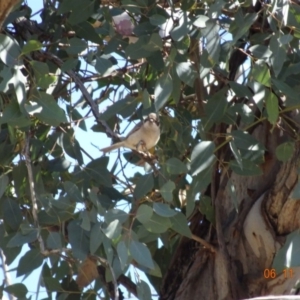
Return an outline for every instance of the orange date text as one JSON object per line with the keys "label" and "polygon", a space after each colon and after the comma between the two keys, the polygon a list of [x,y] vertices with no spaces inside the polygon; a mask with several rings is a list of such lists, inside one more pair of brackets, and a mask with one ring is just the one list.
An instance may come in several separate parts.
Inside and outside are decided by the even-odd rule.
{"label": "orange date text", "polygon": [[264,278],[269,279],[273,279],[283,274],[284,278],[292,278],[294,274],[293,273],[293,269],[289,268],[283,270],[282,273],[277,274],[275,269],[265,269],[263,274]]}

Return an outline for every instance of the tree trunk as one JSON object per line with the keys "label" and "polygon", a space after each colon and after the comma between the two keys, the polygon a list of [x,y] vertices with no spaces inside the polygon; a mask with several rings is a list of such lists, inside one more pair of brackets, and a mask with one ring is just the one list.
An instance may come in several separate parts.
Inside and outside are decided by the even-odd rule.
{"label": "tree trunk", "polygon": [[290,197],[292,192],[298,181],[299,146],[297,146],[291,159],[284,163],[278,161],[275,156],[275,147],[287,140],[287,133],[276,128],[271,131],[270,125],[266,122],[256,127],[252,134],[267,150],[264,163],[260,166],[264,172],[262,176],[251,177],[241,176],[231,173],[225,168],[218,167],[216,172],[222,176],[213,176],[213,181],[204,194],[211,196],[214,204],[216,220],[215,224],[211,225],[200,212],[196,212],[191,219],[192,233],[211,243],[217,249],[215,253],[194,241],[183,238],[174,256],[164,280],[161,290],[161,299],[187,300],[192,299],[244,299],[257,296],[275,294],[290,294],[300,275],[300,268],[294,268],[281,274],[276,274],[272,266],[275,253],[284,245],[286,235],[300,227],[300,220],[297,213],[300,208],[300,202]]}

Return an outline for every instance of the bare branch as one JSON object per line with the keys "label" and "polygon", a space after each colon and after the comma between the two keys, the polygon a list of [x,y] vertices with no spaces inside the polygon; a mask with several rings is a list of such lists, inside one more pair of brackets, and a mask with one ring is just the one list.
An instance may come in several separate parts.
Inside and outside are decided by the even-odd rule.
{"label": "bare branch", "polygon": [[9,14],[13,8],[19,1],[20,0],[11,0],[9,1],[0,1],[0,29],[1,29],[6,18]]}
{"label": "bare branch", "polygon": [[25,144],[22,153],[25,158],[25,163],[27,168],[28,176],[30,191],[30,196],[32,204],[32,214],[34,222],[34,224],[38,230],[38,240],[40,247],[40,251],[43,252],[45,251],[45,247],[44,242],[40,234],[40,229],[38,221],[37,210],[38,212],[37,200],[35,190],[35,181],[33,177],[33,174],[31,162],[29,151],[29,145],[30,135],[27,131],[26,135]]}
{"label": "bare branch", "polygon": [[[0,256],[2,263],[3,274],[5,285],[7,286],[11,285],[11,283],[8,271],[7,266],[5,262],[5,257],[4,253],[0,247]],[[12,294],[8,294],[9,300],[14,300],[16,299]]]}
{"label": "bare branch", "polygon": [[202,245],[207,248],[212,252],[215,253],[216,251],[215,247],[214,247],[209,243],[203,239],[193,234],[192,235],[192,239],[198,242]]}

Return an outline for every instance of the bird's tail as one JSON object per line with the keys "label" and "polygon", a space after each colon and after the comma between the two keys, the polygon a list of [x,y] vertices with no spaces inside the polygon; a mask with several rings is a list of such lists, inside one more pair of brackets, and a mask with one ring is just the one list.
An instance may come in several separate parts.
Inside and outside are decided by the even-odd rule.
{"label": "bird's tail", "polygon": [[116,143],[110,146],[100,149],[100,152],[101,150],[104,154],[116,149],[117,149],[123,146],[123,142],[122,141],[117,143]]}

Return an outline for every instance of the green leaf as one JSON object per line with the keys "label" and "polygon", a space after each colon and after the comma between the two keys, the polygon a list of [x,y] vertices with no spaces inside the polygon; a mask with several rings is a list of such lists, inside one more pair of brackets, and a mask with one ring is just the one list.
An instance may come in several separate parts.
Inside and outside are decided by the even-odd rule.
{"label": "green leaf", "polygon": [[42,62],[36,61],[31,61],[30,63],[34,71],[34,72],[36,79],[36,85],[44,89],[47,89],[49,86],[51,84],[57,80],[57,77],[54,75],[50,75],[49,67],[48,64]]}
{"label": "green leaf", "polygon": [[103,238],[103,233],[101,229],[101,224],[99,223],[97,223],[93,225],[90,236],[90,250],[91,254],[94,254],[100,246],[102,244]]}
{"label": "green leaf", "polygon": [[75,0],[77,1],[64,0],[63,3],[68,2],[70,3],[71,9],[70,7],[71,13],[68,19],[71,25],[74,25],[82,22],[88,19],[94,12],[95,2],[93,1],[87,0],[89,1],[83,0]]}
{"label": "green leaf", "polygon": [[130,243],[129,249],[133,259],[138,263],[141,265],[151,269],[154,269],[154,264],[152,259],[151,254],[149,250],[146,245],[137,241],[132,240]]}
{"label": "green leaf", "polygon": [[230,161],[229,165],[236,174],[244,176],[258,176],[263,174],[262,169],[258,165],[253,162],[249,160],[243,159],[242,162],[242,169],[239,165],[235,160]]}
{"label": "green leaf", "polygon": [[36,51],[41,49],[42,47],[42,43],[40,41],[36,40],[29,40],[24,46],[22,49],[22,53],[20,54],[27,54],[33,51]]}
{"label": "green leaf", "polygon": [[53,278],[52,275],[49,277],[43,277],[43,281],[48,292],[49,291],[54,291],[56,292],[61,290],[61,286],[59,280],[57,278]]}
{"label": "green leaf", "polygon": [[34,270],[41,266],[43,262],[43,257],[38,249],[31,249],[33,250],[29,250],[20,260],[17,269],[17,276],[25,275],[26,274],[30,273]]}
{"label": "green leaf", "polygon": [[80,225],[78,220],[74,220],[69,223],[67,228],[68,230],[68,235],[69,241],[72,247],[73,255],[77,258],[81,260],[84,260],[89,253],[89,245],[88,232],[83,229]]}
{"label": "green leaf", "polygon": [[172,202],[173,200],[173,191],[176,187],[174,182],[170,180],[169,180],[160,188],[160,192],[163,198],[168,202]]}
{"label": "green leaf", "polygon": [[296,230],[288,235],[284,245],[276,254],[274,258],[272,267],[276,269],[276,272],[279,274],[286,268],[300,267],[300,257],[299,253],[300,245],[300,237],[299,230]]}
{"label": "green leaf", "polygon": [[121,233],[122,229],[121,225],[119,220],[115,220],[111,222],[106,228],[102,229],[103,233],[107,236],[107,238],[111,239],[115,239],[119,237]]}
{"label": "green leaf", "polygon": [[44,263],[43,267],[42,268],[42,279],[47,290],[48,291],[57,291],[61,290],[61,287],[58,278],[54,278],[51,276],[53,276],[49,266],[47,263]]}
{"label": "green leaf", "polygon": [[21,54],[21,50],[17,42],[8,35],[0,34],[0,59],[8,66],[13,67],[19,64],[19,58]]}
{"label": "green leaf", "polygon": [[209,130],[214,123],[221,121],[228,107],[228,102],[226,98],[227,89],[221,89],[221,90],[208,99],[208,101],[205,107],[206,117],[204,118],[203,119],[205,130]]}
{"label": "green leaf", "polygon": [[114,253],[114,251],[112,247],[112,241],[109,239],[104,235],[103,236],[103,246],[108,263],[112,265],[113,261]]}
{"label": "green leaf", "polygon": [[249,50],[255,58],[261,59],[265,59],[270,57],[272,54],[272,53],[268,47],[264,45],[255,45],[251,47],[250,46]]}
{"label": "green leaf", "polygon": [[177,50],[179,54],[183,55],[187,53],[190,47],[191,43],[191,39],[189,35],[186,35],[183,39],[177,42],[175,42],[175,45]]}
{"label": "green leaf", "polygon": [[84,41],[76,37],[69,39],[69,46],[66,50],[66,52],[70,55],[75,55],[79,54],[84,51],[87,47],[87,43]]}
{"label": "green leaf", "polygon": [[[138,14],[142,13],[141,12],[140,8],[145,8],[148,6],[146,5],[144,0],[140,1],[128,0],[123,0],[122,3],[122,8],[127,10],[131,13]],[[123,12],[119,12],[116,8],[116,13],[117,15]]]}
{"label": "green leaf", "polygon": [[207,196],[201,196],[199,204],[199,209],[202,214],[205,215],[206,219],[212,223],[213,225],[215,221],[215,216],[214,207],[213,209],[211,198]]}
{"label": "green leaf", "polygon": [[270,87],[271,82],[271,78],[269,69],[265,63],[258,64],[257,63],[253,65],[251,72],[252,77],[257,81],[262,84],[268,87]]}
{"label": "green leaf", "polygon": [[99,57],[97,57],[96,60],[95,68],[99,73],[102,76],[107,76],[111,75],[111,74],[115,69],[115,68],[110,60],[105,58]]}
{"label": "green leaf", "polygon": [[215,151],[215,145],[213,142],[209,141],[202,141],[196,145],[193,150],[191,155],[191,159],[190,172],[192,176],[196,175],[206,169],[210,167],[211,167],[215,160],[214,149]]}
{"label": "green leaf", "polygon": [[61,67],[61,71],[64,72],[75,69],[78,64],[78,59],[72,58],[65,60]]}
{"label": "green leaf", "polygon": [[271,50],[273,54],[271,58],[271,65],[274,71],[276,77],[278,76],[283,66],[286,59],[287,53],[287,52],[283,45],[278,41],[281,39],[276,36],[272,36],[270,40],[270,50]]}
{"label": "green leaf", "polygon": [[195,86],[194,85],[194,82],[197,76],[196,72],[194,69],[193,65],[189,62],[181,62],[183,63],[178,63],[176,66],[176,72],[181,81],[182,81],[191,87]]}
{"label": "green leaf", "polygon": [[185,35],[188,34],[190,25],[190,20],[188,17],[187,11],[186,13],[185,10],[182,14],[182,15],[179,20],[179,25],[173,28],[170,33],[171,36],[174,41],[179,41],[184,38]]}
{"label": "green leaf", "polygon": [[267,97],[266,100],[266,108],[269,122],[274,125],[277,123],[279,115],[278,101],[277,96],[273,95],[275,94],[271,92],[269,92]]}
{"label": "green leaf", "polygon": [[111,180],[111,175],[109,171],[107,169],[108,158],[106,157],[102,157],[95,159],[86,165],[86,167],[84,170],[84,175],[87,175],[90,181],[92,179],[98,184],[105,185],[103,186],[109,187],[112,185]]}
{"label": "green leaf", "polygon": [[285,142],[287,143],[283,143],[278,146],[277,147],[275,151],[276,156],[278,159],[279,160],[283,162],[287,162],[292,156],[294,152],[295,148],[295,146],[293,142]]}
{"label": "green leaf", "polygon": [[188,222],[184,214],[180,212],[178,212],[175,216],[171,217],[170,220],[172,225],[171,228],[175,231],[182,235],[187,237],[190,238],[192,237],[192,234],[188,225]]}
{"label": "green leaf", "polygon": [[81,221],[81,226],[84,230],[89,231],[91,230],[91,223],[90,216],[90,212],[86,211],[88,210],[84,210],[79,213],[79,218]]}
{"label": "green leaf", "polygon": [[22,248],[21,246],[12,248],[7,246],[8,241],[12,238],[13,234],[8,234],[4,237],[5,232],[4,230],[4,226],[3,222],[1,226],[0,224],[0,241],[1,247],[3,251],[6,258],[5,261],[7,265],[10,265],[17,257],[21,252]]}
{"label": "green leaf", "polygon": [[244,85],[240,84],[236,82],[230,81],[232,82],[229,82],[230,87],[231,87],[235,94],[239,97],[247,97],[249,100],[252,96],[253,98],[253,95],[248,87]]}
{"label": "green leaf", "polygon": [[146,109],[147,109],[151,107],[151,103],[150,96],[146,88],[145,90],[144,88],[143,93],[143,108]]}
{"label": "green leaf", "polygon": [[71,201],[72,202],[84,202],[84,201],[77,186],[72,182],[68,181],[67,181],[63,183],[64,188],[69,197],[69,198]]}
{"label": "green leaf", "polygon": [[190,187],[187,192],[187,210],[186,215],[189,216],[193,212],[195,204],[195,199],[198,193],[202,193],[207,187],[210,184],[212,176],[212,168],[208,168],[200,172],[195,176],[192,177],[192,181]]}
{"label": "green leaf", "polygon": [[219,35],[220,27],[216,21],[214,20],[208,20],[206,23],[206,27],[201,30],[203,36],[206,40],[206,46],[207,52],[209,56],[209,59],[212,65],[213,65],[219,62],[220,52],[220,39]]}
{"label": "green leaf", "polygon": [[296,185],[293,189],[291,194],[289,196],[290,199],[296,200],[300,200],[300,182],[299,179]]}
{"label": "green leaf", "polygon": [[167,20],[164,16],[157,14],[155,14],[149,17],[149,19],[150,23],[155,26],[159,26],[164,24]]}
{"label": "green leaf", "polygon": [[232,152],[240,168],[242,169],[242,158],[239,150],[236,145],[234,141],[231,141],[229,144]]}
{"label": "green leaf", "polygon": [[0,117],[0,124],[4,124],[6,123],[11,126],[15,127],[16,126],[21,128],[24,127],[28,126],[31,124],[30,120],[21,113],[19,105],[15,102],[12,102],[6,106],[3,113],[2,117]]}
{"label": "green leaf", "polygon": [[149,42],[146,46],[145,44],[145,49],[152,52],[159,51],[161,50],[163,46],[162,39],[158,33],[153,33],[150,38]]}
{"label": "green leaf", "polygon": [[168,101],[173,89],[173,86],[172,79],[170,75],[171,74],[165,74],[159,78],[155,86],[154,94],[155,98],[155,105],[156,111],[159,111],[167,102]]}
{"label": "green leaf", "polygon": [[231,132],[233,139],[234,142],[238,149],[254,150],[252,151],[260,149],[264,146],[261,146],[259,142],[252,136],[249,133],[241,131],[242,130],[235,130]]}
{"label": "green leaf", "polygon": [[130,59],[137,59],[146,58],[152,54],[152,52],[145,49],[146,44],[147,45],[149,41],[149,37],[147,36],[140,36],[136,43],[132,44],[129,44],[125,50],[126,56],[130,57]]}
{"label": "green leaf", "polygon": [[2,197],[6,190],[7,189],[9,180],[7,175],[3,174],[0,177],[0,198]]}
{"label": "green leaf", "polygon": [[125,211],[118,209],[109,209],[105,215],[105,221],[108,223],[112,222],[114,220],[119,220],[121,224],[122,224],[128,220],[129,216]]}
{"label": "green leaf", "polygon": [[67,154],[74,159],[78,161],[79,165],[83,165],[83,159],[80,147],[80,145],[76,138],[72,135],[67,133],[63,133],[62,136],[63,136],[62,143],[64,145],[62,145],[66,153]]}
{"label": "green leaf", "polygon": [[34,71],[35,75],[37,78],[37,79],[42,76],[49,73],[49,69],[48,64],[44,63],[45,62],[34,61],[30,61],[30,65],[31,65]]}
{"label": "green leaf", "polygon": [[154,212],[163,217],[172,217],[176,215],[177,213],[178,212],[172,209],[171,209],[169,205],[162,203],[155,203],[154,202],[153,207]]}
{"label": "green leaf", "polygon": [[30,232],[26,234],[22,234],[21,232],[17,232],[9,241],[7,245],[8,248],[18,247],[23,245],[27,243],[35,242],[38,236],[38,230],[33,228]]}
{"label": "green leaf", "polygon": [[56,232],[52,232],[50,231],[46,241],[47,247],[49,249],[61,249],[62,247],[62,237],[60,233]]}
{"label": "green leaf", "polygon": [[[158,278],[162,278],[163,277],[162,275],[161,266],[166,264],[166,262],[164,259],[164,263],[159,265],[158,264],[155,260],[154,263],[154,269],[148,270],[150,269],[146,269],[145,271],[148,275],[153,276]],[[158,248],[155,253],[156,255],[158,251],[157,252]]]}
{"label": "green leaf", "polygon": [[[68,112],[72,113],[71,114],[72,120],[74,121],[78,121],[78,125],[83,131],[87,131],[86,122],[85,124],[85,119],[77,109],[71,109],[70,106],[67,106]],[[76,138],[75,140],[77,141]]]}
{"label": "green leaf", "polygon": [[94,27],[88,22],[86,21],[83,22],[74,26],[74,31],[75,31],[77,36],[79,36],[79,37],[97,44],[103,45],[103,41],[100,36],[100,35],[97,34]]}
{"label": "green leaf", "polygon": [[119,257],[122,270],[124,270],[126,268],[128,259],[128,252],[129,252],[124,241],[120,241],[117,246],[117,250],[118,256]]}
{"label": "green leaf", "polygon": [[210,19],[206,16],[204,15],[198,15],[196,20],[193,23],[193,25],[199,28],[205,28],[206,26],[206,22]]}
{"label": "green leaf", "polygon": [[67,122],[67,117],[66,119],[65,113],[63,109],[59,107],[53,96],[45,93],[44,92],[40,92],[40,96],[37,100],[37,102],[31,102],[31,104],[25,104],[25,108],[27,112],[31,115],[35,115],[40,121],[53,126],[59,126],[61,122],[62,123]]}
{"label": "green leaf", "polygon": [[242,37],[248,32],[248,30],[253,23],[254,23],[258,16],[256,13],[250,13],[243,16],[243,23],[237,25],[235,32],[231,31],[233,35],[233,39],[232,43],[233,45]]}
{"label": "green leaf", "polygon": [[41,87],[43,89],[48,89],[49,86],[57,81],[57,77],[58,76],[54,75],[47,74],[45,75],[40,78],[39,78],[37,83],[39,87]]}
{"label": "green leaf", "polygon": [[133,195],[136,200],[138,200],[142,198],[149,192],[153,189],[154,185],[154,183],[153,174],[149,174],[142,176],[138,179]]}
{"label": "green leaf", "polygon": [[130,96],[126,96],[125,98],[120,100],[116,102],[112,105],[107,107],[105,112],[101,114],[101,119],[105,120],[106,121],[113,117],[117,114],[119,114],[124,118],[129,117],[132,113],[137,104],[137,100],[134,98]]}
{"label": "green leaf", "polygon": [[[289,34],[285,34],[287,35],[281,35],[278,39],[279,43],[283,44],[281,45],[286,45],[290,43],[293,39],[293,36]],[[273,38],[272,36],[271,40]]]}
{"label": "green leaf", "polygon": [[12,230],[14,231],[18,230],[19,227],[23,219],[23,217],[19,206],[17,201],[13,200],[14,199],[7,198],[2,202],[3,218],[5,222],[5,224],[9,225]]}
{"label": "green leaf", "polygon": [[[230,195],[231,201],[233,204],[236,212],[238,213],[239,211],[239,203],[237,195],[236,188],[232,180],[230,179],[229,178],[226,188],[226,190],[229,191]],[[210,203],[211,205],[211,201],[210,199]]]}
{"label": "green leaf", "polygon": [[286,96],[292,99],[294,99],[298,101],[299,99],[298,95],[289,85],[284,82],[283,81],[272,78],[272,84],[274,84],[278,90],[284,94]]}
{"label": "green leaf", "polygon": [[155,233],[163,233],[167,231],[171,226],[171,224],[169,218],[166,218],[159,216],[155,213],[153,213],[153,214],[149,221],[143,224],[146,229],[150,232]]}
{"label": "green leaf", "polygon": [[142,280],[140,280],[137,284],[136,286],[137,290],[137,295],[138,299],[143,300],[152,300],[152,296],[150,288],[146,282]]}
{"label": "green leaf", "polygon": [[196,2],[195,0],[182,0],[181,3],[181,7],[183,11],[189,11],[193,6]]}
{"label": "green leaf", "polygon": [[140,205],[136,213],[136,217],[142,224],[148,222],[152,216],[153,214],[153,210],[150,206],[143,204],[141,205]]}
{"label": "green leaf", "polygon": [[175,102],[177,105],[179,101],[181,96],[181,82],[176,72],[176,70],[174,67],[172,70],[172,80],[173,84],[172,95],[171,93],[174,102]]}
{"label": "green leaf", "polygon": [[15,284],[5,287],[4,290],[5,291],[10,294],[18,298],[24,298],[26,295],[28,291],[26,286],[24,284],[18,283],[16,284]]}

